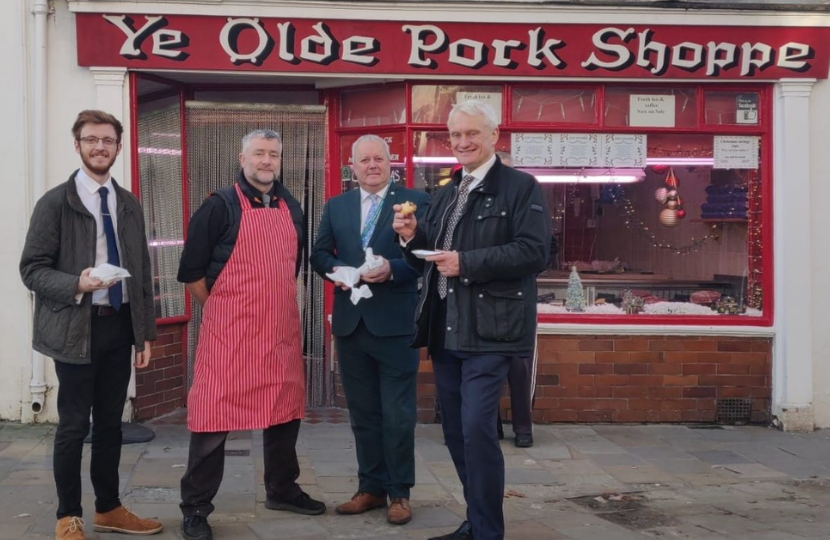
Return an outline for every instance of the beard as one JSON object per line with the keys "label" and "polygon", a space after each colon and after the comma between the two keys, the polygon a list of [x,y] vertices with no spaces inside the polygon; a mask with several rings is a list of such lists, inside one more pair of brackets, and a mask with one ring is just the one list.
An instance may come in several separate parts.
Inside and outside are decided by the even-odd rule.
{"label": "beard", "polygon": [[248,179],[251,183],[255,183],[261,186],[269,186],[278,180],[278,172],[271,170],[254,170],[250,175],[246,175]]}
{"label": "beard", "polygon": [[[93,173],[99,175],[104,175],[108,173],[114,163],[117,156],[113,157],[111,153],[98,152],[95,156],[91,154],[87,155],[82,153],[81,158],[84,165]],[[101,155],[105,157],[109,157],[108,161],[105,166],[98,166],[93,164],[92,158],[97,156]]]}

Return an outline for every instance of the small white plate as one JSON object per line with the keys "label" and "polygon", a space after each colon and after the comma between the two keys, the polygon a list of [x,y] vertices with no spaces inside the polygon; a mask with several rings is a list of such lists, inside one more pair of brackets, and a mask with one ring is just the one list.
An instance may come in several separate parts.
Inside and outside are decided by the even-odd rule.
{"label": "small white plate", "polygon": [[440,251],[424,250],[413,250],[412,253],[414,255],[418,258],[423,259],[430,256],[437,255],[441,253]]}

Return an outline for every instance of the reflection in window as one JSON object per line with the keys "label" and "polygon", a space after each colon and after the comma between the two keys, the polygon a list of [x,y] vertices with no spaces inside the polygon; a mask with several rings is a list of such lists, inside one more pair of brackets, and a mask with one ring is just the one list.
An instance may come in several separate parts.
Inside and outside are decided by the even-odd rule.
{"label": "reflection in window", "polygon": [[585,124],[596,124],[596,97],[594,89],[558,89],[531,87],[518,87],[513,89],[511,121],[515,123]]}
{"label": "reflection in window", "polygon": [[385,86],[384,87],[346,91],[341,94],[341,117],[340,126],[345,127],[359,127],[398,124],[404,124],[406,119],[405,86]]}
{"label": "reflection in window", "polygon": [[446,124],[451,110],[456,103],[473,99],[477,99],[488,103],[494,108],[501,121],[501,108],[502,86],[472,86],[450,85],[413,85],[412,90],[412,123],[427,124]]}

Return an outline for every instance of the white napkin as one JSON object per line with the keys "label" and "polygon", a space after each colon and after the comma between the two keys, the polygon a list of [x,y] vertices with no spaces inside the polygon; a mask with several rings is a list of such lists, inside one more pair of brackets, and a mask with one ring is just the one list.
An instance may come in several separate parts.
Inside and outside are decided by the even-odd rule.
{"label": "white napkin", "polygon": [[361,298],[372,298],[372,293],[367,284],[355,287],[360,280],[360,276],[381,267],[383,263],[383,257],[374,256],[371,248],[367,248],[365,262],[359,268],[349,267],[339,267],[335,272],[326,274],[328,278],[333,281],[340,282],[351,288],[351,302],[356,305]]}
{"label": "white napkin", "polygon": [[127,270],[123,268],[106,263],[92,269],[89,275],[92,278],[98,279],[104,283],[108,284],[131,276]]}

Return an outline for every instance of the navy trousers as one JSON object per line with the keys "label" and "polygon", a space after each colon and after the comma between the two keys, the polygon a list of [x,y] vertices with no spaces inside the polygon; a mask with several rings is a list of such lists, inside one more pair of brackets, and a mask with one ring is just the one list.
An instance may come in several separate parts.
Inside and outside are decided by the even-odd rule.
{"label": "navy trousers", "polygon": [[471,525],[475,540],[504,540],[503,496],[504,492],[504,460],[497,436],[496,422],[501,388],[505,380],[511,360],[510,356],[491,354],[476,354],[440,349],[432,359],[437,391],[442,413],[442,425],[446,442],[463,487],[468,507],[467,518]]}
{"label": "navy trousers", "polygon": [[374,495],[395,498],[408,498],[415,481],[414,434],[417,414],[416,405],[416,387],[419,362],[417,350],[408,347],[413,336],[380,337],[371,334],[362,320],[353,333],[345,337],[336,337],[336,343],[341,379],[345,392],[356,449],[358,465],[359,490]]}

